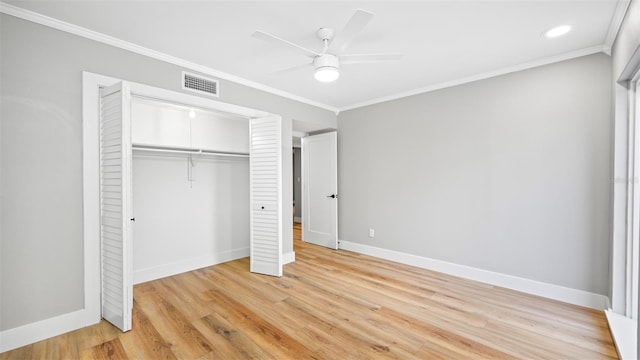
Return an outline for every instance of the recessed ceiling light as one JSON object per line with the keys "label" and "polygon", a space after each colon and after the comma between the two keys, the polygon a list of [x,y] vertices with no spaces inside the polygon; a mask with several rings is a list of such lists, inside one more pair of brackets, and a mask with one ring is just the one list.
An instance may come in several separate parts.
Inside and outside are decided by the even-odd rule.
{"label": "recessed ceiling light", "polygon": [[548,38],[555,38],[566,34],[571,30],[571,26],[569,25],[562,25],[553,28],[545,32],[545,36]]}

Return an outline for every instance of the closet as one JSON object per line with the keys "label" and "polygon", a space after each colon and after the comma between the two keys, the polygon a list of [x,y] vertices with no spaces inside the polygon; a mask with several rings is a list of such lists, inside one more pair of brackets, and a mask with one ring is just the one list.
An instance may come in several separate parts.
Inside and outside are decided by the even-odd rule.
{"label": "closet", "polygon": [[241,117],[141,98],[133,98],[131,105],[131,136],[133,152],[132,173],[133,188],[132,192],[134,225],[133,230],[133,284],[151,280],[214,264],[249,256],[250,234],[249,189],[249,119]]}
{"label": "closet", "polygon": [[[250,271],[275,276],[282,276],[283,193],[282,188],[282,136],[283,128],[280,116],[183,94],[119,80],[84,74],[84,87],[89,90],[83,95],[84,120],[85,210],[86,232],[90,238],[99,234],[99,273],[94,272],[95,267],[88,267],[87,279],[97,275],[100,279],[100,315],[125,332],[131,329],[134,277],[140,282],[162,277],[250,255]],[[99,115],[99,121],[91,121],[92,114]],[[85,241],[85,245],[92,249],[94,243]]]}

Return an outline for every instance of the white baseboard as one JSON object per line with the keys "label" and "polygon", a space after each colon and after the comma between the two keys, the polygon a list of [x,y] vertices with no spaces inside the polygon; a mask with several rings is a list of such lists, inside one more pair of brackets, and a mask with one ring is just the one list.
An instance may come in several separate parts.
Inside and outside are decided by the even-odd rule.
{"label": "white baseboard", "polygon": [[6,330],[0,332],[0,353],[11,350],[68,332],[94,324],[100,321],[90,314],[88,310],[83,309],[69,313]]}
{"label": "white baseboard", "polygon": [[636,355],[637,349],[636,343],[637,339],[637,321],[615,313],[610,309],[605,311],[609,327],[618,353],[622,360],[626,360],[637,359]]}
{"label": "white baseboard", "polygon": [[294,222],[297,223],[302,223],[302,218],[300,217],[294,217]]}
{"label": "white baseboard", "polygon": [[339,248],[363,254],[443,273],[506,288],[569,303],[596,309],[603,310],[607,308],[608,298],[603,295],[542,282],[457,264],[395,251],[347,241],[339,240]]}
{"label": "white baseboard", "polygon": [[207,254],[206,255],[181,261],[144,269],[134,270],[133,279],[133,283],[136,284],[158,279],[186,272],[214,265],[242,258],[249,256],[249,247],[244,247],[227,251]]}
{"label": "white baseboard", "polygon": [[295,262],[295,252],[293,251],[286,253],[283,254],[283,265],[284,265]]}

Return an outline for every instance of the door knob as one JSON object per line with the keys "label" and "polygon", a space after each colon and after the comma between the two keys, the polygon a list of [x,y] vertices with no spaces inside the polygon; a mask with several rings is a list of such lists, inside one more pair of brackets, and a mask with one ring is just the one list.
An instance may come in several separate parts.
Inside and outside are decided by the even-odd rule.
{"label": "door knob", "polygon": [[332,198],[334,199],[338,197],[337,194],[332,194],[327,196],[328,198]]}

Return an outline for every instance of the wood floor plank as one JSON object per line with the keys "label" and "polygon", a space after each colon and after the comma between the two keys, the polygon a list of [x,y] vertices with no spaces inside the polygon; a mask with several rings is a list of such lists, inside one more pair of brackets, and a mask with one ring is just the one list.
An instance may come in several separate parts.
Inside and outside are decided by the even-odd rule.
{"label": "wood floor plank", "polygon": [[[306,327],[306,331],[316,336],[328,339],[324,341],[332,342],[335,349],[350,349],[356,347],[360,350],[358,356],[362,353],[365,357],[380,356],[406,358],[416,346],[410,339],[398,337],[368,325],[366,317],[359,317],[344,304],[334,303],[331,309],[318,307],[319,297],[302,295],[285,300],[289,310],[293,307],[303,311],[314,318]],[[341,352],[336,352],[334,357],[345,357]],[[318,312],[319,308],[326,309]]]}
{"label": "wood floor plank", "polygon": [[329,359],[349,358],[356,359],[366,359],[370,358],[367,350],[370,342],[360,336],[340,326],[338,319],[330,319],[319,317],[315,313],[310,306],[296,298],[292,297],[278,304],[279,309],[277,309],[283,316],[282,322],[295,322],[303,325],[302,329],[295,332],[295,335],[304,343],[322,357]]}
{"label": "wood floor plank", "polygon": [[33,354],[33,345],[28,345],[6,352],[0,353],[0,360],[17,359],[35,359],[35,356]]}
{"label": "wood floor plank", "polygon": [[[381,320],[375,313],[381,307],[365,303],[355,302],[340,295],[320,288],[298,287],[299,291],[291,298],[286,300],[287,305],[298,301],[304,303],[305,311],[314,315],[323,324],[330,324],[334,327],[346,330],[349,334],[353,334],[351,342],[356,341],[370,351],[386,353],[390,356],[396,355],[404,359],[420,347],[422,342],[412,336],[398,336],[398,331],[390,332],[375,326],[375,322]],[[318,331],[322,331],[322,328],[314,328]]]}
{"label": "wood floor plank", "polygon": [[77,345],[79,349],[87,349],[99,344],[118,338],[121,333],[119,330],[105,320],[102,320],[101,322],[93,326],[85,327],[74,332],[74,336],[77,340]]}
{"label": "wood floor plank", "polygon": [[188,359],[530,359],[616,359],[617,355],[603,311],[590,309],[347,251],[327,249],[301,241],[301,229],[297,225],[293,230],[296,262],[286,265],[281,278],[250,273],[247,258],[137,285],[134,290],[133,329],[125,334],[105,322],[1,354],[0,359]]}
{"label": "wood floor plank", "polygon": [[170,360],[176,358],[170,346],[161,336],[145,314],[140,308],[135,300],[132,314],[133,330],[119,336],[122,346],[130,359],[140,359],[148,357],[159,360],[162,359]]}
{"label": "wood floor plank", "polygon": [[216,313],[213,313],[194,322],[194,324],[209,341],[212,345],[213,350],[205,357],[221,359],[276,359],[266,350],[261,347],[245,335],[242,330],[238,328]]}
{"label": "wood floor plank", "polygon": [[180,289],[188,285],[183,285],[183,282],[179,280],[179,277],[168,277],[154,281],[154,287],[158,294],[160,296],[175,307],[180,307],[180,312],[189,322],[204,317],[210,313],[209,305],[207,301],[200,296],[202,295],[188,291],[176,291],[176,289]]}
{"label": "wood floor plank", "polygon": [[317,359],[318,357],[309,349],[278,328],[263,319],[237,301],[217,290],[214,290],[209,292],[212,302],[218,307],[224,308],[220,311],[215,312],[239,329],[242,329],[243,333],[255,343],[264,348],[269,348],[276,358],[303,359]]}
{"label": "wood floor plank", "polygon": [[77,342],[77,338],[69,334],[62,334],[62,335],[33,344],[32,354],[32,358],[37,359],[74,359],[79,357]]}
{"label": "wood floor plank", "polygon": [[152,283],[146,283],[144,287],[137,287],[137,292],[134,296],[142,311],[146,314],[156,330],[167,343],[177,358],[197,358],[213,350],[208,342],[181,312],[179,308],[174,306],[168,301],[161,296]]}
{"label": "wood floor plank", "polygon": [[91,348],[94,359],[105,360],[115,360],[128,359],[125,351],[120,342],[119,338],[114,339],[95,346]]}

